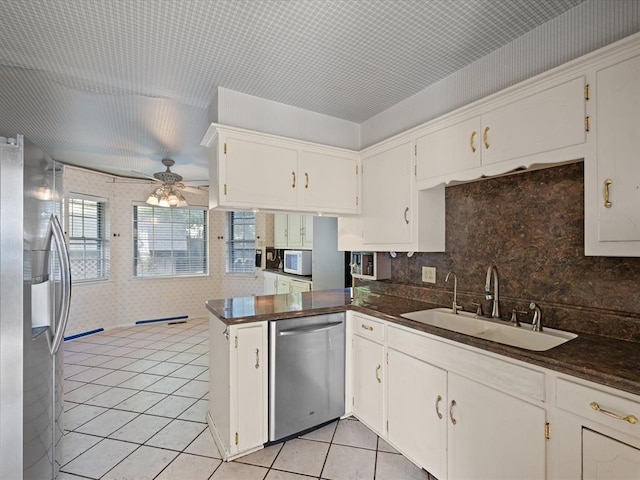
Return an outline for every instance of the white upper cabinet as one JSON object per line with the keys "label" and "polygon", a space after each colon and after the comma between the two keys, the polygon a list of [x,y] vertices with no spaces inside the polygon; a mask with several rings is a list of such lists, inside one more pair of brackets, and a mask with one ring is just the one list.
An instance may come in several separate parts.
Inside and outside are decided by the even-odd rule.
{"label": "white upper cabinet", "polygon": [[482,130],[481,141],[483,165],[492,164],[525,157],[584,143],[586,138],[585,121],[585,76],[579,77],[524,97],[505,106],[494,109],[482,115]]}
{"label": "white upper cabinet", "polygon": [[480,167],[481,163],[481,147],[480,142],[481,120],[478,116],[452,125],[444,125],[434,130],[430,129],[425,133],[418,134],[416,139],[417,151],[417,171],[416,175],[418,181],[457,173]]}
{"label": "white upper cabinet", "polygon": [[274,214],[274,247],[285,249],[300,249],[309,250],[313,248],[313,215],[283,214]]}
{"label": "white upper cabinet", "polygon": [[412,204],[413,180],[412,172],[413,160],[413,146],[410,140],[402,141],[384,145],[363,156],[363,209],[362,216],[363,238],[364,244],[407,244],[411,243],[413,223],[411,219],[413,212]]}
{"label": "white upper cabinet", "polygon": [[640,256],[640,179],[640,164],[638,157],[640,144],[640,55],[635,57],[597,70],[594,93],[595,103],[594,125],[597,141],[596,164],[585,164],[586,224],[586,255]]}
{"label": "white upper cabinet", "polygon": [[371,251],[445,251],[445,222],[444,186],[438,186],[429,190],[417,191],[415,183],[414,143],[409,137],[402,137],[383,142],[362,153],[362,212],[360,226],[362,233],[362,248]]}
{"label": "white upper cabinet", "polygon": [[328,214],[359,214],[359,197],[358,152],[230,127],[212,123],[201,144],[210,147],[210,208],[283,210],[294,212],[310,212]]}
{"label": "white upper cabinet", "polygon": [[239,135],[235,132],[230,132],[224,137],[224,143],[220,146],[221,154],[217,178],[221,185],[222,194],[220,204],[250,208],[271,205],[280,205],[284,208],[295,208],[297,201],[297,192],[295,188],[297,165],[297,150],[286,145],[278,145],[253,135]]}
{"label": "white upper cabinet", "polygon": [[575,159],[573,152],[563,150],[584,143],[586,139],[585,118],[585,75],[580,75],[569,80],[543,83],[519,92],[495,96],[479,105],[465,108],[443,119],[435,120],[416,133],[417,157],[417,181],[420,188],[431,186],[439,182],[462,181],[477,179],[483,176],[502,174],[520,167],[528,167],[534,164],[555,163]]}
{"label": "white upper cabinet", "polygon": [[299,153],[299,205],[306,210],[322,212],[350,212],[357,213],[359,200],[358,168],[358,154],[354,152],[347,155],[342,152],[324,152],[319,150],[301,149]]}

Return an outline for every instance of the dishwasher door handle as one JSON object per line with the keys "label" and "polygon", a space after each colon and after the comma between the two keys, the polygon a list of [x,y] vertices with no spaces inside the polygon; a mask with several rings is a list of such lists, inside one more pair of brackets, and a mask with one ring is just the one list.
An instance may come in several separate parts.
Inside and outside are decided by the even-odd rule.
{"label": "dishwasher door handle", "polygon": [[319,324],[311,325],[284,330],[278,331],[278,336],[288,336],[306,334],[319,332],[327,330],[334,328],[343,324],[340,320],[339,322],[333,322],[325,324]]}

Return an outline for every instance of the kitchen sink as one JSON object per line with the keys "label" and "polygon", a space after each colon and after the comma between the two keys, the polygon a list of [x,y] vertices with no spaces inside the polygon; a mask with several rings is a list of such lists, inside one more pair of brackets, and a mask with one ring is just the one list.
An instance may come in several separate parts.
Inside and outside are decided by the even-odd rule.
{"label": "kitchen sink", "polygon": [[530,325],[524,324],[519,328],[501,320],[478,317],[472,313],[460,311],[456,314],[452,313],[451,309],[439,308],[404,313],[401,317],[429,325],[491,341],[534,351],[545,351],[560,345],[577,337],[577,334],[545,327],[541,332],[532,331]]}

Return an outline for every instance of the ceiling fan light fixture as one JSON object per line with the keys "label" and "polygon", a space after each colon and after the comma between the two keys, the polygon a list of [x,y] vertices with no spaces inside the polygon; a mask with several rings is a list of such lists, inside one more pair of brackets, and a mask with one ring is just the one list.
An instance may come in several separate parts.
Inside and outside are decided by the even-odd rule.
{"label": "ceiling fan light fixture", "polygon": [[170,206],[174,207],[178,205],[179,199],[174,190],[170,190],[170,191],[167,197],[167,200]]}
{"label": "ceiling fan light fixture", "polygon": [[146,203],[150,205],[155,206],[159,205],[159,198],[155,191],[149,195],[149,196],[146,201]]}
{"label": "ceiling fan light fixture", "polygon": [[178,200],[177,206],[180,207],[184,207],[188,206],[188,204],[185,199],[183,195],[178,191],[176,193]]}
{"label": "ceiling fan light fixture", "polygon": [[158,206],[163,207],[169,207],[171,206],[168,200],[168,199],[167,195],[163,195],[159,200]]}

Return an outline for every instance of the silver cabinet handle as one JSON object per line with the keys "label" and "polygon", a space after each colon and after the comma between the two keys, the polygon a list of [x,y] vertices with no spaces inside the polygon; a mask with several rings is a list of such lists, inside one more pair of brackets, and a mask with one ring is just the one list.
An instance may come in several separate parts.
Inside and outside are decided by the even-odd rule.
{"label": "silver cabinet handle", "polygon": [[452,400],[450,405],[450,409],[449,412],[451,421],[454,426],[457,422],[453,415],[453,409],[457,404],[455,400]]}
{"label": "silver cabinet handle", "polygon": [[292,183],[291,187],[294,188],[296,187],[296,175],[295,171],[293,171],[291,172],[292,176]]}
{"label": "silver cabinet handle", "polygon": [[376,380],[379,382],[377,383],[381,383],[381,378],[379,376],[379,372],[381,368],[381,366],[382,365],[378,364],[375,371]]}
{"label": "silver cabinet handle", "polygon": [[257,370],[260,366],[259,361],[259,349],[256,349],[255,352],[256,356],[256,360],[255,367]]}
{"label": "silver cabinet handle", "polygon": [[407,214],[408,216],[409,211],[409,207],[406,207],[404,213],[404,219],[406,224],[409,224],[409,220]]}
{"label": "silver cabinet handle", "polygon": [[638,419],[633,415],[623,415],[603,408],[596,402],[591,402],[590,405],[593,410],[598,411],[606,415],[619,420],[625,421],[631,424],[635,424],[638,423]]}
{"label": "silver cabinet handle", "polygon": [[50,233],[54,241],[60,259],[61,277],[61,302],[60,307],[57,311],[57,319],[55,325],[55,332],[49,342],[50,350],[52,355],[57,352],[63,339],[68,319],[71,299],[71,277],[69,256],[64,237],[64,233],[57,217],[52,214],[50,218],[49,227]]}
{"label": "silver cabinet handle", "polygon": [[435,406],[436,413],[439,419],[442,419],[443,417],[439,410],[439,404],[442,400],[442,399],[441,395],[438,395],[436,399]]}

